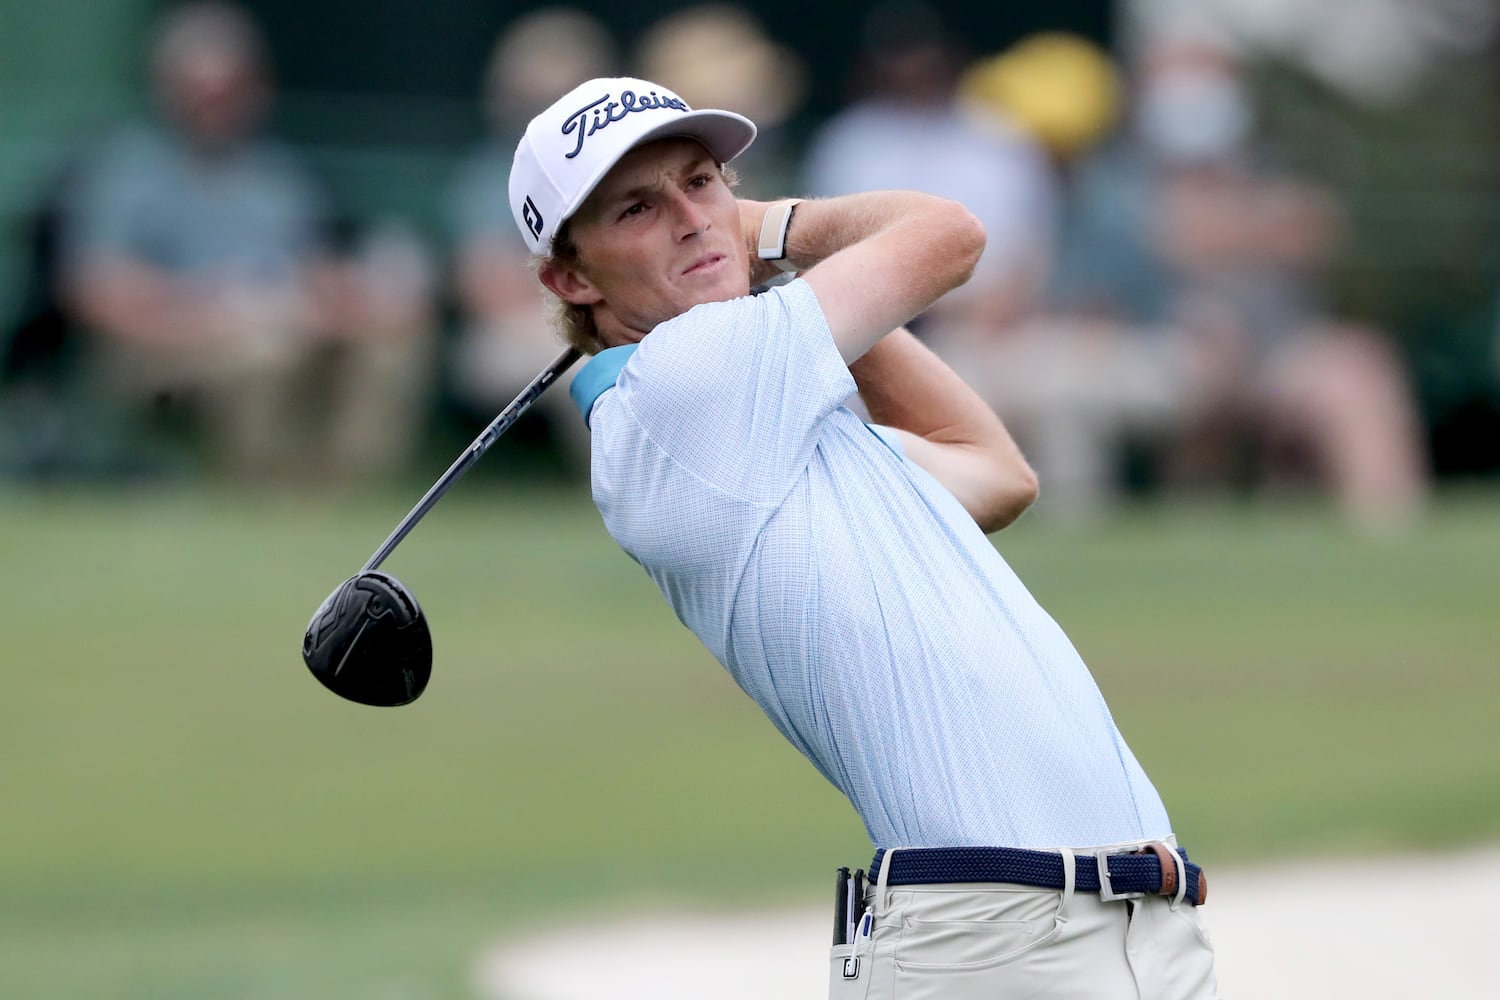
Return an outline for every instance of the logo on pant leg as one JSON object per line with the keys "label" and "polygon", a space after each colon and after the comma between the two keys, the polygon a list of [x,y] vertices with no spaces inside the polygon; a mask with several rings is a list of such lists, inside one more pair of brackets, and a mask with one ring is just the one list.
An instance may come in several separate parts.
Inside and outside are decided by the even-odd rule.
{"label": "logo on pant leg", "polygon": [[846,979],[857,979],[859,975],[859,956],[849,956],[843,960],[842,978]]}

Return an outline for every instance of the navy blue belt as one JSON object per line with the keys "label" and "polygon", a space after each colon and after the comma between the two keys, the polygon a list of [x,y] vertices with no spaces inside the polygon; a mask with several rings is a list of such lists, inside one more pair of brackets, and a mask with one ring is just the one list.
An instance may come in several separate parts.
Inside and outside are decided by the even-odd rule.
{"label": "navy blue belt", "polygon": [[[1061,890],[1065,888],[1065,869],[1060,853],[1012,848],[963,847],[896,849],[888,876],[890,886],[965,883],[1007,883]],[[1167,846],[1155,843],[1125,854],[1102,851],[1095,854],[1075,852],[1075,890],[1100,893],[1104,900],[1148,895],[1177,896],[1179,892],[1179,871]],[[1186,851],[1176,849],[1182,863],[1183,901],[1200,906],[1206,901],[1206,877],[1199,865],[1189,862]],[[885,850],[877,850],[869,870],[872,884],[880,877]]]}

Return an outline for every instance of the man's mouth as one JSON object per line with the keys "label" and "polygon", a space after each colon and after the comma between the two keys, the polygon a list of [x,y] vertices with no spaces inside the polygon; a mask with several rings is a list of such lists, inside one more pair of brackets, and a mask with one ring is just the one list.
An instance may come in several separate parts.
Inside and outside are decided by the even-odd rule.
{"label": "man's mouth", "polygon": [[727,258],[724,254],[716,253],[705,255],[696,259],[691,265],[682,272],[683,275],[691,275],[705,273],[712,270]]}

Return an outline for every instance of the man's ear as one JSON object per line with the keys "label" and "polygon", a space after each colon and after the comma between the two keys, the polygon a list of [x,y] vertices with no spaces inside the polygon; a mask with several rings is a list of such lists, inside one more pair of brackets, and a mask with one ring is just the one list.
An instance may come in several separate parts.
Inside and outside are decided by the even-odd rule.
{"label": "man's ear", "polygon": [[604,298],[597,288],[577,266],[553,260],[546,260],[538,268],[538,277],[545,287],[561,299],[575,305],[595,305]]}

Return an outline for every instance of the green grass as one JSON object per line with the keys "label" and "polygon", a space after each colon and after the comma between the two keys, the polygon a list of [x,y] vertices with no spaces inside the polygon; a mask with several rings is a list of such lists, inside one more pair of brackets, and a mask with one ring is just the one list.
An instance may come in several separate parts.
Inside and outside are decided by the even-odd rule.
{"label": "green grass", "polygon": [[[869,847],[851,810],[781,739],[672,616],[639,569],[614,547],[579,494],[505,492],[482,478],[448,496],[387,564],[421,597],[436,635],[434,682],[419,703],[394,711],[351,706],[320,689],[300,664],[299,637],[317,603],[368,556],[416,495],[253,500],[206,493],[0,494],[5,693],[0,714],[0,996],[32,998],[414,998],[468,996],[468,963],[496,935],[592,909],[675,897],[728,906],[817,898],[834,864],[860,862]],[[1500,653],[1500,495],[1450,496],[1418,534],[1382,544],[1355,538],[1317,511],[1146,508],[1094,529],[1067,533],[1030,518],[995,540],[1090,662],[1127,738],[1164,795],[1184,844],[1211,864],[1278,855],[1382,850],[1477,841],[1500,836]]]}

